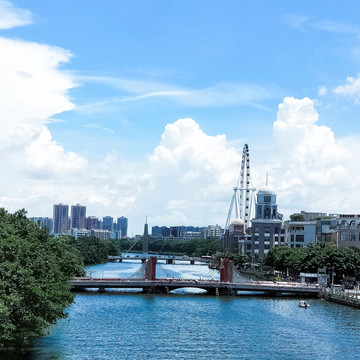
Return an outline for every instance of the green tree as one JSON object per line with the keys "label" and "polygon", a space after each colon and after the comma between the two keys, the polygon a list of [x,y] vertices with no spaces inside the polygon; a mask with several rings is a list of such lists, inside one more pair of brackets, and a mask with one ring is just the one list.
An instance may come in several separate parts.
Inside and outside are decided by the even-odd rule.
{"label": "green tree", "polygon": [[47,326],[66,316],[64,309],[72,303],[74,296],[71,292],[68,282],[72,277],[84,274],[83,262],[79,253],[66,239],[49,237],[47,229],[41,229],[26,218],[26,213],[23,209],[11,215],[5,210],[0,207],[0,346],[14,346],[18,348],[28,343],[30,339],[43,334]]}
{"label": "green tree", "polygon": [[295,214],[290,215],[290,220],[293,221],[304,221],[304,217],[303,215],[298,213],[293,213]]}

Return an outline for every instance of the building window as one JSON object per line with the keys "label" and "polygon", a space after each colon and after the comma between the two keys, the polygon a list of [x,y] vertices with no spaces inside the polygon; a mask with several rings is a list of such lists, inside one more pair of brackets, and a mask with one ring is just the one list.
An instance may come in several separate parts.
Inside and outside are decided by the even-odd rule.
{"label": "building window", "polygon": [[351,232],[350,235],[350,241],[356,241],[356,233],[355,232]]}
{"label": "building window", "polygon": [[343,220],[340,225],[340,228],[345,229],[349,228],[348,227],[348,222],[345,220]]}
{"label": "building window", "polygon": [[304,242],[304,235],[296,235],[296,242]]}
{"label": "building window", "polygon": [[356,229],[357,227],[357,225],[355,221],[351,221],[350,225],[350,229]]}
{"label": "building window", "polygon": [[259,228],[257,227],[254,228],[254,233],[259,233]]}
{"label": "building window", "polygon": [[265,227],[264,229],[264,233],[270,233],[270,227]]}
{"label": "building window", "polygon": [[295,235],[291,234],[291,240],[289,241],[294,242],[294,236]]}
{"label": "building window", "polygon": [[341,232],[340,237],[341,241],[347,241],[348,239],[348,233],[346,232]]}

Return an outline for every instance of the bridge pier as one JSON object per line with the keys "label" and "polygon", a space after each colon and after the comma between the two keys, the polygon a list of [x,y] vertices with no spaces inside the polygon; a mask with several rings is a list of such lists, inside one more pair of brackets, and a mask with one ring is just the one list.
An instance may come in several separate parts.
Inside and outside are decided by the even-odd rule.
{"label": "bridge pier", "polygon": [[105,291],[105,287],[99,287],[98,290],[99,293],[104,293]]}
{"label": "bridge pier", "polygon": [[142,292],[148,294],[155,294],[168,295],[169,293],[169,288],[166,286],[162,286],[150,285],[152,286],[143,287],[143,288]]}
{"label": "bridge pier", "polygon": [[195,264],[195,260],[190,260],[190,264],[193,265]]}
{"label": "bridge pier", "polygon": [[174,264],[175,262],[172,258],[171,259],[167,259],[166,262],[166,264]]}

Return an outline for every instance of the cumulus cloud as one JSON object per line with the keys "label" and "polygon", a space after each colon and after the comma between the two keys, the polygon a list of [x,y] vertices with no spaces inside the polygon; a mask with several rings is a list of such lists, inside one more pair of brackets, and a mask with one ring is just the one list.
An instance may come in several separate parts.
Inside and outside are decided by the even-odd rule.
{"label": "cumulus cloud", "polygon": [[25,9],[21,9],[14,6],[8,1],[4,0],[0,0],[0,29],[9,29],[18,26],[26,25],[32,23],[32,16],[31,12]]}
{"label": "cumulus cloud", "polygon": [[[238,150],[228,145],[225,135],[212,136],[205,133],[193,119],[184,118],[166,126],[160,142],[149,159],[155,184],[152,196],[163,200],[165,208],[160,210],[164,217],[163,221],[169,222],[172,218],[173,224],[179,224],[179,220],[183,221],[187,219],[188,223],[204,224],[204,219],[212,219],[216,223],[225,219],[232,194],[232,188],[236,183],[239,172],[241,157]],[[160,219],[160,214],[154,214],[156,220]],[[157,211],[156,207],[153,211]]]}
{"label": "cumulus cloud", "polygon": [[360,75],[359,73],[357,77],[348,77],[347,76],[345,85],[340,85],[334,88],[333,91],[334,93],[338,94],[352,98],[354,98],[357,103],[359,103],[360,101]]}
{"label": "cumulus cloud", "polygon": [[[0,205],[12,211],[20,207],[31,208],[32,204],[44,204],[47,199],[53,196],[58,197],[63,189],[61,183],[76,177],[87,168],[87,160],[78,154],[67,151],[53,139],[47,126],[52,115],[73,109],[75,105],[69,100],[68,91],[75,86],[72,77],[59,69],[59,65],[68,61],[71,56],[69,51],[57,47],[31,42],[0,37],[0,127],[0,148],[1,152],[0,165],[2,172],[0,183],[2,195],[0,199]],[[18,9],[6,1],[0,1],[0,28],[3,29],[26,24],[31,21],[31,13],[25,10]]]}
{"label": "cumulus cloud", "polygon": [[343,211],[347,208],[356,208],[356,201],[351,194],[360,184],[359,174],[357,173],[358,161],[351,155],[354,149],[350,149],[340,140],[336,138],[334,133],[329,127],[317,124],[319,116],[310,98],[298,99],[288,97],[280,104],[277,119],[273,125],[275,145],[275,155],[278,165],[272,172],[273,181],[277,188],[279,196],[279,208],[283,207],[284,210],[294,211],[305,210],[313,211],[334,212]]}

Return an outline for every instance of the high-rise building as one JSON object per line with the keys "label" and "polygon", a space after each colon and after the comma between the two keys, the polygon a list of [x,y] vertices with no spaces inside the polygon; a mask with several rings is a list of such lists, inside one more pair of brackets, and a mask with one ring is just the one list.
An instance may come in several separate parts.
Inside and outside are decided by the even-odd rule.
{"label": "high-rise building", "polygon": [[113,217],[109,216],[105,216],[104,218],[103,216],[103,227],[102,225],[103,230],[107,230],[111,232],[113,231]]}
{"label": "high-rise building", "polygon": [[84,229],[85,227],[86,213],[86,206],[81,206],[80,204],[76,204],[71,206],[71,228],[78,229]]}
{"label": "high-rise building", "polygon": [[122,216],[117,219],[117,230],[120,231],[121,235],[121,237],[125,237],[127,236],[128,224],[128,219],[126,217]]}
{"label": "high-rise building", "polygon": [[68,221],[68,216],[69,206],[61,203],[59,204],[54,204],[53,207],[53,233],[56,234],[61,234],[66,233],[68,226],[67,227]]}
{"label": "high-rise building", "polygon": [[85,228],[88,230],[96,229],[100,229],[100,223],[99,219],[95,216],[90,216],[86,218],[85,224]]}
{"label": "high-rise building", "polygon": [[53,227],[53,222],[51,218],[47,217],[30,217],[29,220],[39,225],[40,229],[41,228],[47,227],[50,233],[52,231]]}

